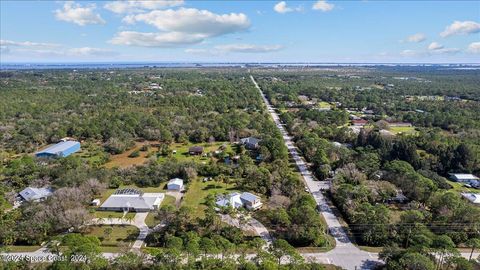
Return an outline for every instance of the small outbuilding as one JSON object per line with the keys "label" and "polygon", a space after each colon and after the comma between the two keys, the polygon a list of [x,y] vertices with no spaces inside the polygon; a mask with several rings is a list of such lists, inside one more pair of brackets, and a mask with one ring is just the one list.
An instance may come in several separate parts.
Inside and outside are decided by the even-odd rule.
{"label": "small outbuilding", "polygon": [[91,201],[90,205],[93,206],[99,206],[100,204],[100,199],[95,199]]}
{"label": "small outbuilding", "polygon": [[203,153],[204,149],[202,146],[194,146],[190,147],[188,151],[190,155],[201,155]]}
{"label": "small outbuilding", "polygon": [[53,189],[49,188],[38,188],[28,187],[18,193],[22,200],[29,201],[34,201],[36,202],[45,200],[45,199],[53,194]]}
{"label": "small outbuilding", "polygon": [[172,179],[168,182],[167,187],[168,190],[174,190],[179,191],[183,189],[183,180],[179,178],[176,178]]}
{"label": "small outbuilding", "polygon": [[80,150],[80,143],[77,141],[63,141],[61,142],[56,144],[46,148],[46,149],[39,151],[35,153],[35,156],[39,158],[57,158],[66,157]]}

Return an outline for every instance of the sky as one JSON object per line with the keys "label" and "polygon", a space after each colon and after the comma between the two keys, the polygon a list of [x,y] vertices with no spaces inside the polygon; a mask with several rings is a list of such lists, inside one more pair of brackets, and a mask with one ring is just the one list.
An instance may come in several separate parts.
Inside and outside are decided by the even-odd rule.
{"label": "sky", "polygon": [[480,63],[480,1],[306,1],[220,0],[204,1],[192,0],[108,1],[9,1],[1,0],[0,5],[0,63],[19,62],[247,62],[372,63]]}

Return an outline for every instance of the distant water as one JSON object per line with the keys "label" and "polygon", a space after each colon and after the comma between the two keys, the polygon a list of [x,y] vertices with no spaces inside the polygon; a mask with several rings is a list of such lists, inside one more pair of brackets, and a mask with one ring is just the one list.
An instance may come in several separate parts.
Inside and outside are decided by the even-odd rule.
{"label": "distant water", "polygon": [[180,63],[150,63],[142,62],[140,63],[0,63],[0,70],[21,70],[44,69],[117,69],[140,68],[183,68],[206,67],[279,67],[332,67],[365,66],[385,66],[389,67],[402,66],[433,67],[437,67],[461,69],[476,69],[480,68],[480,64],[438,64],[416,63],[403,64],[395,63]]}

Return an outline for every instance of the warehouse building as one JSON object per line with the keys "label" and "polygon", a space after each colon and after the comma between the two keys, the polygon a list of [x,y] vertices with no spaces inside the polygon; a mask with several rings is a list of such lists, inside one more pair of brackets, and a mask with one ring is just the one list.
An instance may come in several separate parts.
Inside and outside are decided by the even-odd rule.
{"label": "warehouse building", "polygon": [[57,158],[66,157],[80,150],[80,143],[76,141],[64,141],[59,143],[58,143],[36,153],[35,154],[36,157],[41,158]]}

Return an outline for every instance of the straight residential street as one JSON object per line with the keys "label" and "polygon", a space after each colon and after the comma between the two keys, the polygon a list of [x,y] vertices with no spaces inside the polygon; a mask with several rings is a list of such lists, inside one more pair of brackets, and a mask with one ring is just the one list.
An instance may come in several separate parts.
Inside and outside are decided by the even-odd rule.
{"label": "straight residential street", "polygon": [[303,158],[299,155],[297,149],[294,144],[291,137],[283,126],[278,115],[267,99],[255,80],[252,75],[250,77],[255,86],[259,91],[266,106],[277,127],[280,131],[290,154],[294,160],[302,176],[309,191],[314,198],[318,206],[318,210],[325,220],[330,233],[335,239],[336,243],[336,247],[332,250],[326,253],[320,254],[303,254],[306,258],[315,260],[321,262],[334,264],[342,267],[346,269],[370,269],[375,265],[381,263],[377,254],[366,252],[361,250],[353,244],[342,227],[338,219],[328,204],[322,192],[324,190],[330,188],[327,184],[319,181],[315,181]]}

